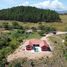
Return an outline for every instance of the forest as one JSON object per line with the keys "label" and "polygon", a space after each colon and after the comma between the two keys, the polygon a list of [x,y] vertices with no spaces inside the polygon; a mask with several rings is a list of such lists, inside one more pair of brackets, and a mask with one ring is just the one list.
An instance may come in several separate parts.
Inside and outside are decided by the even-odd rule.
{"label": "forest", "polygon": [[47,9],[46,10],[33,7],[27,6],[16,6],[18,7],[7,8],[9,9],[4,9],[0,10],[0,20],[13,20],[25,22],[55,22],[58,21],[56,22],[60,21],[61,21],[61,20],[58,13],[55,11]]}

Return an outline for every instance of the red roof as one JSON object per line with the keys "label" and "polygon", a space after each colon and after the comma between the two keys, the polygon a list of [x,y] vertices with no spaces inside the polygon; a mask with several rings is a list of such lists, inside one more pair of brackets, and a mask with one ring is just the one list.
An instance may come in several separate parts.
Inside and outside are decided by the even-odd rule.
{"label": "red roof", "polygon": [[32,47],[35,43],[35,45],[39,44],[40,47],[45,46],[49,47],[46,41],[45,40],[35,39],[31,39],[27,41],[26,40],[26,45],[31,45]]}

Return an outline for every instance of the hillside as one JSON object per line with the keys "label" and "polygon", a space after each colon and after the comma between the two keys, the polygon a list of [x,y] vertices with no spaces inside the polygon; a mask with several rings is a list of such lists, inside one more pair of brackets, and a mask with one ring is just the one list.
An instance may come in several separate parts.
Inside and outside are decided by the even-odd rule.
{"label": "hillside", "polygon": [[17,6],[19,7],[15,7],[7,9],[0,10],[0,20],[13,20],[27,22],[51,22],[60,21],[60,19],[59,15],[56,11],[50,10],[39,9],[34,7],[26,6],[27,7],[21,6]]}

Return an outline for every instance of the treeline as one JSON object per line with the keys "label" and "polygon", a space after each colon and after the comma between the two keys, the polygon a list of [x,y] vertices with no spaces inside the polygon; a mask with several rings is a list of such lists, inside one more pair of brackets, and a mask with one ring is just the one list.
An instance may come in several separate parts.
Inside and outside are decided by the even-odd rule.
{"label": "treeline", "polygon": [[48,10],[40,9],[34,7],[26,6],[27,7],[21,6],[17,6],[19,7],[15,7],[7,9],[0,10],[0,20],[13,20],[27,22],[51,22],[60,21],[61,20],[58,13],[52,10]]}

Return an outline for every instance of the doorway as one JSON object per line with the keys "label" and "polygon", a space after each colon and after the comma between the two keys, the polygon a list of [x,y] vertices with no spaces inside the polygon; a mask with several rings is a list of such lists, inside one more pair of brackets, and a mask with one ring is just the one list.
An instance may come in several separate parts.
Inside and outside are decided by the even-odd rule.
{"label": "doorway", "polygon": [[33,47],[34,52],[41,52],[41,48],[40,48],[39,44],[34,44]]}

